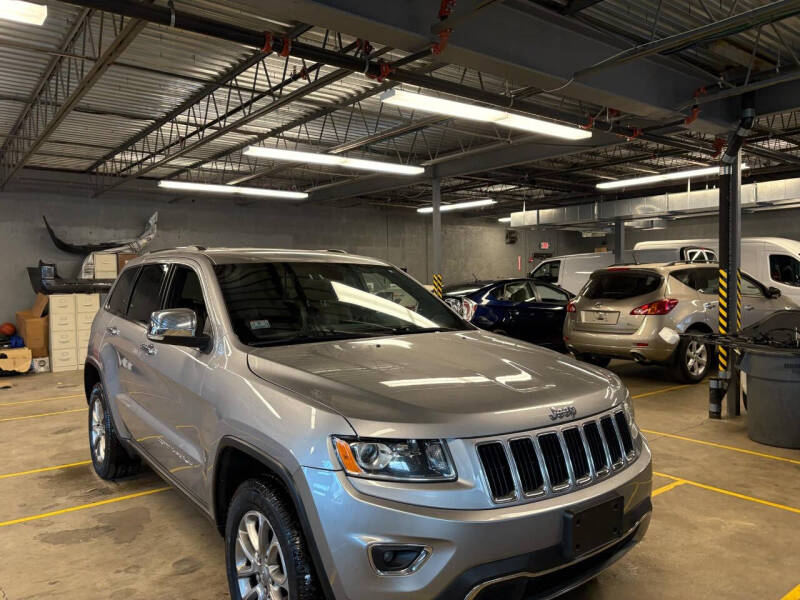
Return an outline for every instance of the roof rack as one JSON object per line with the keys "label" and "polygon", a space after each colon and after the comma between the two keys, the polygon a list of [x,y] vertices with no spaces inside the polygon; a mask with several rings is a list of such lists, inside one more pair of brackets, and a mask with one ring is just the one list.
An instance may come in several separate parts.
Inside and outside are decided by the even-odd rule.
{"label": "roof rack", "polygon": [[200,251],[204,251],[207,249],[205,246],[193,245],[176,247],[169,248],[165,248],[154,250],[149,250],[143,254],[152,254],[165,252],[170,251],[189,250]]}
{"label": "roof rack", "polygon": [[348,254],[348,251],[341,249],[326,249],[325,251],[327,252],[344,254]]}

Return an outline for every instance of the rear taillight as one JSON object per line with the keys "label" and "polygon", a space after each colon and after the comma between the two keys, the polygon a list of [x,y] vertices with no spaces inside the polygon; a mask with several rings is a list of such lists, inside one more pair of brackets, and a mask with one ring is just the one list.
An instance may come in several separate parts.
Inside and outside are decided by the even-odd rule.
{"label": "rear taillight", "polygon": [[462,307],[461,312],[464,319],[468,321],[471,321],[475,314],[477,307],[477,303],[465,297],[462,301]]}
{"label": "rear taillight", "polygon": [[569,301],[566,307],[566,311],[569,313],[575,313],[576,309],[574,301]]}
{"label": "rear taillight", "polygon": [[663,299],[655,302],[645,304],[633,309],[630,314],[633,315],[664,315],[670,312],[678,303],[678,299]]}

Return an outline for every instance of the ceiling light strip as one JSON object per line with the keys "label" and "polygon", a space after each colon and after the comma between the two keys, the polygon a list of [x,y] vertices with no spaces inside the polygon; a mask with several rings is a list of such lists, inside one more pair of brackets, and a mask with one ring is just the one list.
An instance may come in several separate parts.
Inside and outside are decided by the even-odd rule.
{"label": "ceiling light strip", "polygon": [[586,139],[592,136],[591,131],[572,126],[565,125],[532,117],[453,100],[395,89],[384,92],[381,96],[381,101],[387,104],[464,119],[482,122],[492,123],[499,126],[570,140]]}
{"label": "ceiling light strip", "polygon": [[424,167],[380,161],[352,158],[330,154],[299,151],[269,147],[249,146],[243,154],[249,156],[274,160],[316,164],[361,170],[408,176],[418,175],[424,173]]}
{"label": "ceiling light strip", "polygon": [[170,180],[160,180],[158,186],[163,189],[232,195],[239,195],[255,197],[263,197],[292,200],[300,200],[308,198],[308,194],[304,192],[266,189],[262,188],[200,183]]}
{"label": "ceiling light strip", "polygon": [[[628,179],[609,181],[596,184],[596,189],[616,189],[628,187],[640,186],[668,181],[690,179],[694,177],[699,177],[715,175],[719,174],[720,168],[719,166],[710,167],[665,173],[654,175]],[[749,168],[747,164],[742,164],[740,169],[744,170]]]}
{"label": "ceiling light strip", "polygon": [[[487,198],[478,200],[462,202],[453,204],[444,204],[440,206],[440,212],[448,212],[491,205],[496,203],[496,201],[492,199]],[[434,211],[432,206],[418,208],[416,212],[423,214],[430,214]]]}

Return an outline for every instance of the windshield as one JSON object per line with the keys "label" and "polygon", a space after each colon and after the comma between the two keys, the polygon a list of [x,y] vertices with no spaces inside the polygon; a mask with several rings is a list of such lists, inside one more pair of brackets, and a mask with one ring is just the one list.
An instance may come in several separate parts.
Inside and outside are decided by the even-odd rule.
{"label": "windshield", "polygon": [[358,264],[298,262],[257,262],[215,265],[215,270],[234,331],[243,344],[260,346],[434,331],[462,330],[470,327],[424,288],[395,268],[387,266]]}

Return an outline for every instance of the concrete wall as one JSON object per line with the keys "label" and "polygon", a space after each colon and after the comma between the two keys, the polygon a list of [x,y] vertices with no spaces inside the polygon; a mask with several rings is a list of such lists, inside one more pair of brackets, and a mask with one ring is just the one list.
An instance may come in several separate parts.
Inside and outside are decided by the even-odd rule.
{"label": "concrete wall", "polygon": [[[193,244],[209,246],[250,246],[292,248],[338,248],[391,261],[424,282],[429,282],[432,257],[430,218],[409,210],[362,207],[349,208],[252,202],[247,206],[238,205],[227,199],[180,199],[176,202],[137,196],[92,198],[90,193],[72,192],[67,194],[25,192],[0,193],[0,322],[13,319],[15,311],[31,306],[33,294],[25,268],[37,265],[39,260],[56,263],[61,277],[75,277],[82,257],[58,251],[51,242],[42,222],[43,213],[61,238],[76,243],[133,238],[141,232],[153,211],[159,210],[158,235],[150,247],[154,249]],[[444,280],[451,283],[467,279],[512,276],[517,274],[517,256],[521,256],[523,271],[527,271],[526,259],[528,247],[534,247],[539,238],[549,239],[557,252],[577,252],[592,248],[572,232],[540,234],[520,231],[518,244],[505,244],[506,227],[492,220],[443,214],[444,247]]]}

